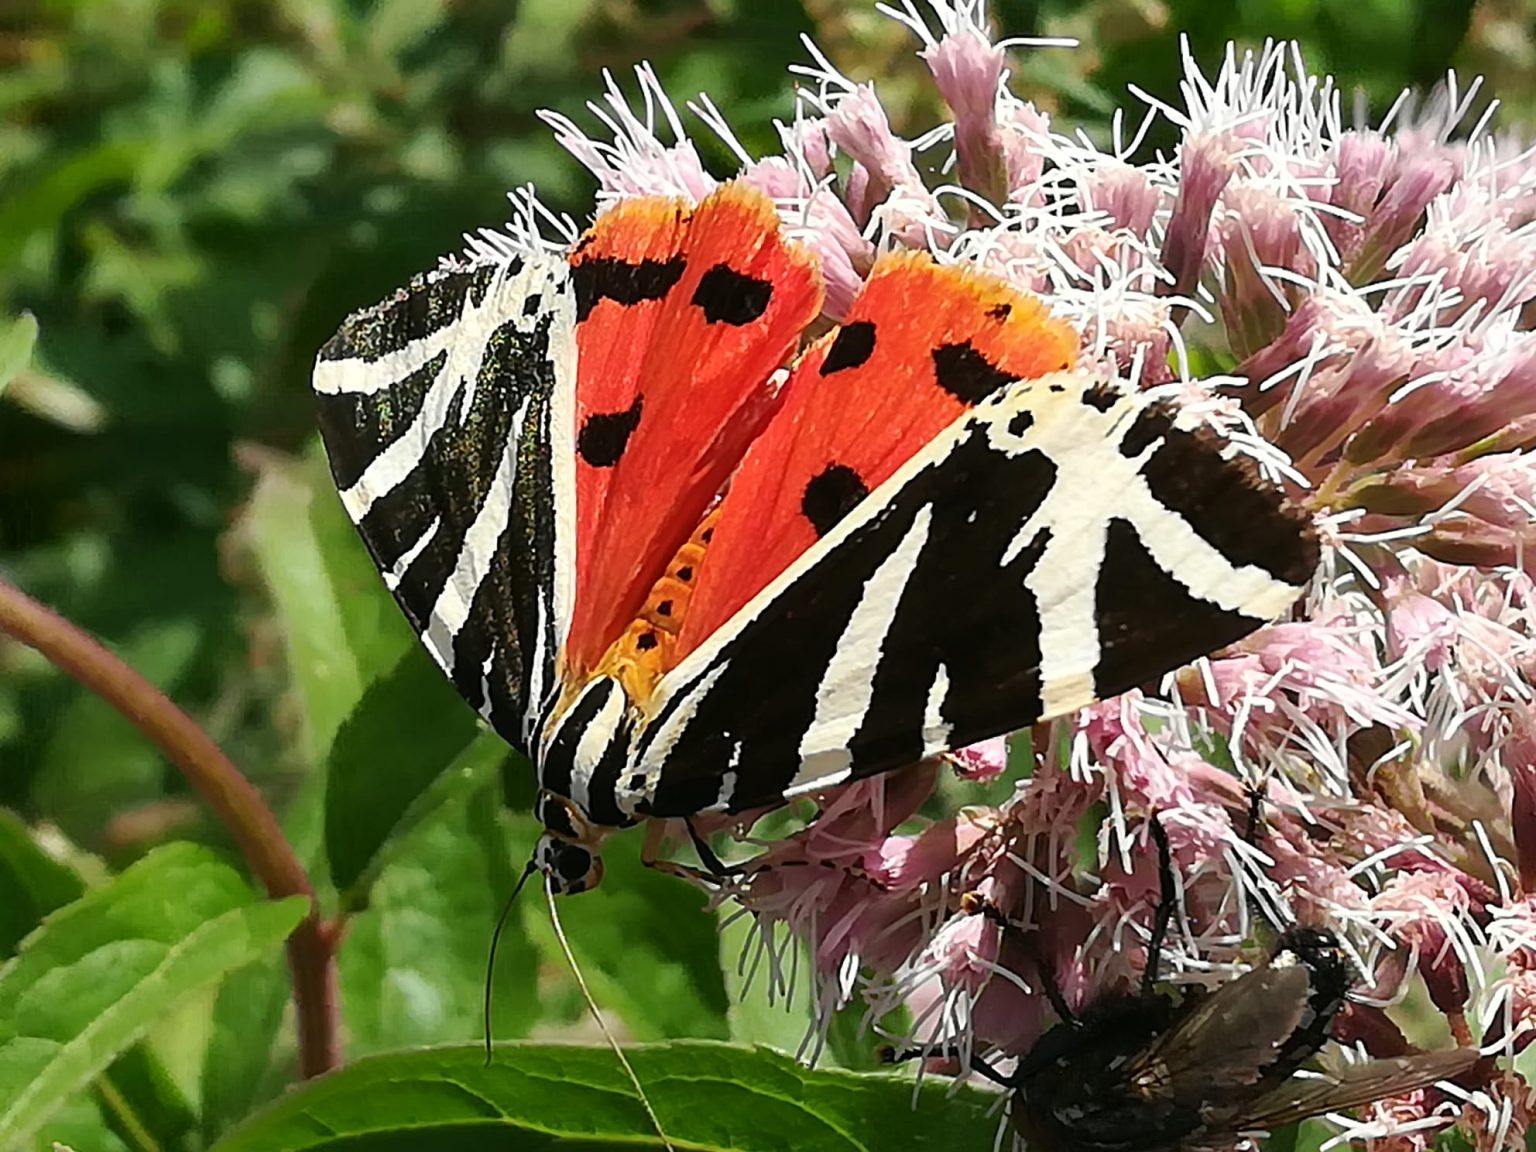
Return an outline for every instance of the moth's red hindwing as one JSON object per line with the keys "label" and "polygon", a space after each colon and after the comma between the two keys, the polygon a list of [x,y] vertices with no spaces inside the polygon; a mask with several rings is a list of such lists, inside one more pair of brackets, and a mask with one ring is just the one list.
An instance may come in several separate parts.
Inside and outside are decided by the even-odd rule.
{"label": "moth's red hindwing", "polygon": [[565,668],[576,678],[590,671],[639,611],[652,586],[693,530],[777,404],[770,377],[789,357],[821,305],[821,282],[810,254],[783,239],[771,201],[746,185],[725,185],[690,212],[680,202],[648,199],[623,202],[601,217],[571,257],[578,302],[578,377],[576,395],[577,591]]}
{"label": "moth's red hindwing", "polygon": [[782,408],[751,446],[724,499],[716,532],[679,643],[679,657],[692,650],[960,415],[1011,382],[1071,367],[1078,338],[1066,324],[1050,317],[1042,305],[993,278],[935,263],[924,254],[902,253],[880,259],[840,329],[821,340],[801,358],[784,390]]}

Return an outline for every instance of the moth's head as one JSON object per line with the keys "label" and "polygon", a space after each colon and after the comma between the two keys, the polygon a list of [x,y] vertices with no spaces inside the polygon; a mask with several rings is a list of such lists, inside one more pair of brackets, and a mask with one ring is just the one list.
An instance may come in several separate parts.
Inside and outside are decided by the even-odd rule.
{"label": "moth's head", "polygon": [[557,895],[569,895],[591,890],[600,883],[603,873],[602,860],[593,849],[579,843],[564,840],[547,831],[539,841],[534,857],[538,868],[544,874],[552,892]]}
{"label": "moth's head", "polygon": [[534,862],[556,895],[575,894],[593,889],[601,882],[603,867],[599,852],[602,835],[576,803],[567,797],[546,790],[540,793],[536,806],[536,813],[546,829],[535,850]]}

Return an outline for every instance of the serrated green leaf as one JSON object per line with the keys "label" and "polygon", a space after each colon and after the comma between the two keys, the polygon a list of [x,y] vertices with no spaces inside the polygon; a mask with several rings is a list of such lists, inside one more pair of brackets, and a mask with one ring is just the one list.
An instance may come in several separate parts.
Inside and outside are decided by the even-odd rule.
{"label": "serrated green leaf", "polygon": [[[374,681],[337,733],[328,758],[325,839],[332,879],[348,905],[357,901],[348,893],[375,861],[387,840],[424,793],[475,740],[480,728],[474,714],[421,646],[413,644],[392,669]],[[507,755],[506,746],[491,735],[492,747]]]}
{"label": "serrated green leaf", "polygon": [[[351,1150],[445,1147],[460,1149],[584,1149],[660,1147],[662,1142],[611,1050],[547,1045],[501,1045],[487,1068],[480,1048],[456,1047],[367,1058],[294,1091],[215,1145],[215,1152],[293,1152],[344,1147]],[[989,1148],[998,1130],[994,1094],[963,1086],[951,1096],[947,1086],[931,1080],[915,1093],[910,1078],[808,1069],[775,1052],[705,1042],[635,1047],[626,1053],[674,1148],[742,1152],[885,1152],[890,1149]]]}
{"label": "serrated green leaf", "polygon": [[301,897],[279,902],[259,902],[240,876],[208,850],[183,843],[153,851],[117,878],[49,916],[0,973],[0,1148],[25,1140],[65,1101],[78,1093],[185,997],[200,993],[227,973],[278,946],[305,915],[309,903]]}

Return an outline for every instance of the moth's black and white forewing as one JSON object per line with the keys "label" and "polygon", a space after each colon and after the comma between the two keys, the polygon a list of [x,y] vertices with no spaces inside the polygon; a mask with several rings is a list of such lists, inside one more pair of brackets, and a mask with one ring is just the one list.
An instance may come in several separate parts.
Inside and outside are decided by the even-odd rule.
{"label": "moth's black and white forewing", "polygon": [[743,810],[880,772],[1064,713],[1144,682],[1233,641],[1287,610],[1317,567],[1317,543],[1306,520],[1217,435],[1163,403],[1070,373],[1014,384],[959,419],[847,514],[830,532],[663,679],[638,733],[619,803],[626,811],[671,816],[712,808]]}
{"label": "moth's black and white forewing", "polygon": [[419,278],[392,298],[352,316],[321,350],[314,371],[320,426],[342,502],[356,524],[388,585],[428,650],[466,699],[512,744],[524,752],[535,744],[537,719],[555,687],[556,669],[571,604],[572,447],[575,303],[563,257],[530,255],[503,262],[450,267]]}

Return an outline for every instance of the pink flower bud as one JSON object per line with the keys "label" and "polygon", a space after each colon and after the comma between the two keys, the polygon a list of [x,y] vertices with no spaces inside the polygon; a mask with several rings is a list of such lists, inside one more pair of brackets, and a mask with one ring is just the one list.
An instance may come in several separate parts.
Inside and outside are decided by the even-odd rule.
{"label": "pink flower bud", "polygon": [[1186,139],[1182,148],[1178,194],[1164,239],[1161,262],[1174,278],[1169,293],[1187,297],[1195,290],[1205,263],[1212,216],[1217,203],[1236,171],[1234,156],[1235,142],[1221,137],[1208,135]]}

